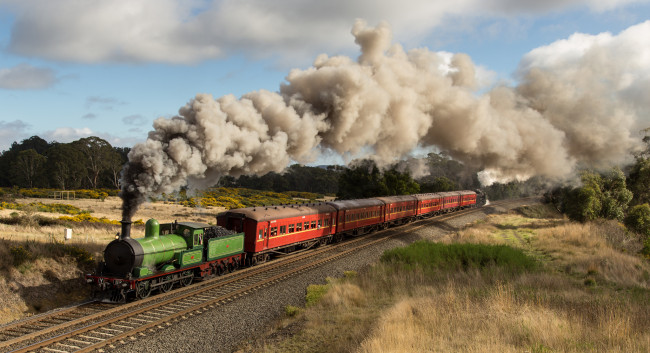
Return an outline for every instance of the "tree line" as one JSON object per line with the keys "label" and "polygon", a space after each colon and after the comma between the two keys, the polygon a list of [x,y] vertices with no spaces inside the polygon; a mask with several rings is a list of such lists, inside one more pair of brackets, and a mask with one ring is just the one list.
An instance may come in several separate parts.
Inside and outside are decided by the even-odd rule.
{"label": "tree line", "polygon": [[[345,199],[445,191],[481,188],[477,176],[478,169],[466,166],[441,153],[430,153],[422,163],[427,170],[428,176],[415,180],[402,162],[382,171],[371,160],[362,160],[350,167],[333,165],[312,167],[295,164],[282,173],[271,173],[261,176],[222,177],[216,186],[238,187],[279,192],[300,191],[330,195]],[[36,135],[19,142],[14,142],[9,149],[0,153],[0,187],[16,186],[26,188],[55,188],[64,190],[105,188],[118,189],[121,169],[126,162],[130,148],[112,146],[107,141],[95,136],[79,139],[70,143],[48,142]],[[486,189],[489,197],[495,199],[521,196],[531,183],[510,183],[506,184],[496,184]]]}
{"label": "tree line", "polygon": [[48,142],[37,136],[33,136],[20,142],[14,142],[8,150],[2,152],[0,156],[0,186],[6,187],[13,186],[28,188],[55,188],[65,190],[78,189],[119,188],[120,171],[127,160],[129,148],[113,147],[106,140],[93,136],[79,139],[70,143]]}

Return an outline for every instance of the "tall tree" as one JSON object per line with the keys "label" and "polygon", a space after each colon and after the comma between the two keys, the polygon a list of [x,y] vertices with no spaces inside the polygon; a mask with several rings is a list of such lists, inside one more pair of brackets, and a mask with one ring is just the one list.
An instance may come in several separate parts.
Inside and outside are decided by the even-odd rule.
{"label": "tall tree", "polygon": [[420,191],[420,185],[414,181],[408,171],[402,172],[398,171],[394,166],[393,168],[386,170],[383,174],[384,185],[386,186],[387,191],[387,195],[402,195],[415,194]]}
{"label": "tall tree", "polygon": [[107,164],[107,173],[109,177],[110,181],[110,185],[114,188],[120,189],[120,182],[121,172],[124,166],[128,159],[127,155],[130,149],[126,148],[115,148],[114,146],[113,151],[115,153],[111,153]]}
{"label": "tall tree", "polygon": [[339,178],[339,185],[337,197],[342,199],[361,198],[380,196],[401,195],[418,193],[420,186],[413,180],[408,172],[399,172],[397,168],[393,167],[381,173],[373,161],[365,160],[357,165],[344,171]]}
{"label": "tall tree", "polygon": [[92,188],[98,188],[99,177],[102,172],[108,169],[113,158],[117,153],[107,141],[95,136],[92,136],[87,138],[83,138],[73,142],[74,146],[78,148],[83,154],[86,168],[88,172],[87,174],[87,178]]}
{"label": "tall tree", "polygon": [[[25,151],[31,149],[35,150],[37,153],[43,155],[50,145],[47,141],[37,136],[33,136],[23,140],[19,143],[14,141],[8,150],[2,152],[0,156],[0,186],[12,186],[14,183],[15,172],[12,167],[18,155],[21,151]],[[22,185],[26,185],[23,182]]]}
{"label": "tall tree", "polygon": [[629,188],[632,192],[634,196],[633,203],[637,205],[639,204],[650,203],[650,159],[638,157],[635,164],[634,164],[629,172],[628,182]]}
{"label": "tall tree", "polygon": [[379,170],[373,161],[365,160],[357,165],[346,170],[339,176],[339,185],[337,194],[337,198],[344,199],[363,198],[367,197],[382,196],[386,195],[386,187],[383,183],[383,179]]}
{"label": "tall tree", "polygon": [[79,188],[86,177],[87,171],[83,163],[84,155],[76,148],[71,144],[58,143],[51,147],[47,152],[47,160],[45,168],[48,172],[51,185],[55,186],[64,190],[68,189]]}
{"label": "tall tree", "polygon": [[15,185],[30,187],[34,187],[34,183],[36,179],[42,171],[42,167],[46,161],[46,157],[40,154],[34,149],[29,149],[18,152],[17,156],[12,165],[12,170],[14,174],[13,181]]}

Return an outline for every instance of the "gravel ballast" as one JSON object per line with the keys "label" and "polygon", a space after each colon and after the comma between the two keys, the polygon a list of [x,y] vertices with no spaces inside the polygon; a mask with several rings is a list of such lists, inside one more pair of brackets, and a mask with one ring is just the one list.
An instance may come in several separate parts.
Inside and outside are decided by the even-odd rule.
{"label": "gravel ballast", "polygon": [[232,352],[242,345],[268,333],[272,325],[285,315],[286,305],[304,306],[307,285],[325,283],[326,277],[342,277],[344,271],[352,270],[356,271],[377,261],[385,250],[406,245],[421,239],[435,239],[443,235],[459,230],[468,224],[483,218],[489,214],[500,213],[520,205],[534,203],[530,201],[523,201],[519,204],[511,204],[506,208],[502,206],[485,206],[478,212],[456,218],[427,227],[420,228],[408,234],[387,241],[312,270],[302,273],[282,282],[257,290],[245,296],[174,323],[166,328],[149,332],[135,340],[113,347],[105,347],[103,351],[120,353],[149,352],[153,353],[189,351],[194,352]]}

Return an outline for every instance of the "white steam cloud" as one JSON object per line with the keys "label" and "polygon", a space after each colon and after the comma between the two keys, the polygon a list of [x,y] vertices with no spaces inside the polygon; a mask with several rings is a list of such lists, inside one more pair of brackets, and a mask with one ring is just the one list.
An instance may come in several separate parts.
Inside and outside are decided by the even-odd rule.
{"label": "white steam cloud", "polygon": [[[462,162],[482,168],[484,181],[524,179],[534,175],[561,178],[568,176],[581,164],[602,167],[621,163],[638,144],[638,139],[633,138],[633,129],[640,124],[638,113],[648,109],[646,100],[637,101],[632,91],[647,90],[648,76],[629,75],[636,69],[620,64],[622,54],[639,53],[633,49],[640,34],[648,34],[649,21],[633,27],[616,37],[609,35],[609,45],[603,45],[595,36],[584,42],[579,53],[567,52],[554,59],[545,50],[556,52],[553,46],[564,46],[559,42],[530,53],[523,60],[519,74],[522,84],[514,88],[501,86],[484,95],[476,95],[476,69],[470,58],[463,54],[454,55],[448,68],[443,68],[444,57],[425,49],[406,50],[392,42],[392,32],[385,22],[373,28],[358,20],[351,31],[362,52],[357,60],[342,56],[319,56],[311,68],[291,71],[278,92],[258,91],[249,93],[238,99],[231,95],[215,99],[211,95],[198,94],[173,119],[157,119],[147,141],[132,148],[123,177],[124,218],[129,219],[146,196],[172,192],[187,184],[198,187],[214,184],[220,176],[280,172],[292,161],[312,162],[321,150],[329,150],[347,156],[372,158],[381,166],[392,163],[419,147],[435,146]],[[638,66],[648,69],[648,44],[645,38]]]}

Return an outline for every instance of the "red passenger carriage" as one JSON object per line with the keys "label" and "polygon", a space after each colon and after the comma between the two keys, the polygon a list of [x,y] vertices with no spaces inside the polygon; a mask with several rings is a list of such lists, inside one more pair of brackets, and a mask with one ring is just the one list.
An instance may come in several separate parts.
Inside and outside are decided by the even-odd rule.
{"label": "red passenger carriage", "polygon": [[332,238],[335,231],[335,225],[336,209],[332,206],[325,203],[312,204],[258,207],[235,209],[221,213],[217,217],[217,224],[226,228],[245,232],[244,251],[248,253],[248,262],[254,263],[267,260],[270,254],[280,252],[288,252],[300,248],[312,246],[318,243],[325,243]]}
{"label": "red passenger carriage", "polygon": [[385,213],[384,222],[393,225],[402,224],[411,221],[415,218],[417,210],[417,200],[414,196],[408,195],[400,196],[378,197],[374,199],[384,201],[385,205],[384,209]]}
{"label": "red passenger carriage", "polygon": [[442,196],[437,193],[427,193],[425,194],[419,194],[413,195],[417,200],[417,205],[416,207],[418,217],[429,217],[438,214],[442,208]]}
{"label": "red passenger carriage", "polygon": [[336,223],[336,230],[337,236],[341,236],[346,235],[355,236],[367,233],[379,229],[384,220],[384,213],[385,204],[381,200],[375,199],[360,199],[356,200],[347,200],[328,202],[328,204],[334,207],[337,211],[338,215]]}
{"label": "red passenger carriage", "polygon": [[477,202],[477,196],[476,192],[472,191],[464,190],[459,192],[461,200],[460,203],[460,207],[463,208],[475,207]]}
{"label": "red passenger carriage", "polygon": [[450,212],[460,208],[460,192],[442,192],[438,194],[440,194],[442,198],[442,212]]}

